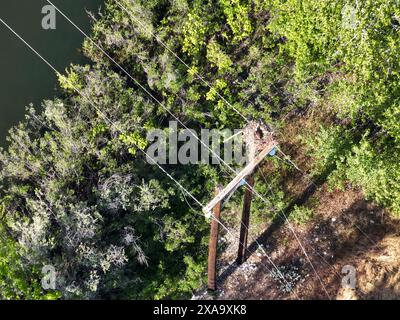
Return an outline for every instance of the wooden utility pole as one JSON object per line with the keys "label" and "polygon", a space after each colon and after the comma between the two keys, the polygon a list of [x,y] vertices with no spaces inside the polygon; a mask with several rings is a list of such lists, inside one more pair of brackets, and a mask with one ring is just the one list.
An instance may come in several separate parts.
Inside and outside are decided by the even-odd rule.
{"label": "wooden utility pole", "polygon": [[254,179],[252,175],[246,178],[247,185],[244,196],[241,222],[240,231],[239,245],[238,249],[237,262],[240,265],[245,261],[246,257],[247,244],[249,225],[251,204],[253,192],[252,191],[254,184]]}
{"label": "wooden utility pole", "polygon": [[242,264],[246,257],[247,243],[250,215],[250,211],[253,192],[254,180],[253,174],[256,168],[265,158],[269,154],[273,154],[274,150],[278,145],[274,138],[273,133],[268,126],[259,121],[251,121],[243,130],[243,135],[248,149],[249,163],[223,188],[218,186],[213,199],[203,208],[203,212],[207,217],[212,211],[213,218],[211,222],[211,231],[209,243],[208,268],[208,289],[212,290],[216,290],[216,262],[218,238],[218,221],[220,217],[221,207],[222,201],[237,189],[244,180],[247,186],[245,191],[242,215],[239,245],[237,260],[238,264]]}
{"label": "wooden utility pole", "polygon": [[[217,253],[218,235],[219,225],[218,220],[220,219],[221,207],[221,202],[219,202],[213,207],[213,211],[211,221],[211,227],[209,243],[208,266],[208,290],[216,290],[216,263]],[[215,193],[216,195],[221,191],[222,187],[217,187]]]}
{"label": "wooden utility pole", "polygon": [[264,148],[254,159],[250,161],[248,165],[238,173],[236,177],[224,188],[204,207],[203,212],[206,214],[210,212],[214,208],[216,204],[222,200],[239,184],[241,180],[245,178],[251,174],[255,168],[278,144],[274,141],[270,141]]}

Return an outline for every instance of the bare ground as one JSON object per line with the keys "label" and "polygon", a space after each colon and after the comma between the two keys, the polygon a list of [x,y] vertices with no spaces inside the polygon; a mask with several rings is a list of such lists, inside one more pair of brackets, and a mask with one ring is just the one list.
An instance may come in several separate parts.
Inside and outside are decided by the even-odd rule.
{"label": "bare ground", "polygon": [[[235,231],[233,236],[225,234],[220,241],[221,253],[218,259],[218,291],[210,294],[203,290],[195,295],[194,299],[387,299],[400,299],[400,220],[393,217],[390,213],[371,202],[366,200],[360,189],[347,185],[344,191],[336,190],[330,192],[324,182],[318,187],[312,184],[303,174],[297,173],[284,177],[286,191],[293,196],[294,204],[313,206],[314,217],[309,223],[298,225],[293,222],[289,224],[283,219],[278,219],[272,222],[251,225],[248,247],[248,256],[246,262],[238,266],[235,261],[239,239],[240,209],[230,212],[224,211],[221,218],[230,222]],[[296,139],[300,127],[312,127],[312,121],[300,119],[303,123],[294,121],[285,128],[285,149],[302,169],[309,170],[311,161],[306,151]],[[355,290],[342,285],[345,274],[344,270],[355,269]],[[270,171],[267,164],[262,170]],[[290,207],[285,214],[290,214]]]}
{"label": "bare ground", "polygon": [[[230,237],[226,235],[223,239],[227,245],[219,260],[218,291],[211,296],[204,293],[199,295],[202,298],[233,299],[400,299],[400,223],[374,204],[366,201],[359,190],[350,189],[343,191],[328,192],[324,187],[317,191],[320,203],[316,209],[316,217],[306,227],[291,224],[299,240],[298,241],[286,223],[271,233],[268,228],[257,238],[265,250],[260,250],[258,245],[250,241],[247,261],[240,266],[235,263],[238,236]],[[342,280],[346,274],[341,271],[344,266],[353,266],[356,271],[356,290],[342,287]],[[280,271],[279,274],[269,259],[273,262]],[[284,276],[286,283],[282,282],[280,274]],[[291,288],[287,290],[288,282]]]}

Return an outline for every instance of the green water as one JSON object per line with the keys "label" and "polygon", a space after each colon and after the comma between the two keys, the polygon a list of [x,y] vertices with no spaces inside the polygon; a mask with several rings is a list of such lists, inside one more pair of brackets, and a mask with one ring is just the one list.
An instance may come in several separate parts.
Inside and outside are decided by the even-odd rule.
{"label": "green water", "polygon": [[[9,129],[23,119],[26,106],[32,102],[36,108],[40,109],[42,99],[52,98],[56,95],[57,81],[55,73],[33,53],[14,35],[0,22],[0,146],[4,146],[6,142],[6,136]],[[0,17],[18,33],[34,48],[61,72],[72,63],[87,63],[80,50],[84,36],[58,13],[56,15],[56,30],[44,30],[41,23],[43,18],[42,8],[49,4],[44,0],[0,0]],[[90,32],[90,21],[86,9],[96,14],[103,4],[105,0],[50,0],[86,32]]]}

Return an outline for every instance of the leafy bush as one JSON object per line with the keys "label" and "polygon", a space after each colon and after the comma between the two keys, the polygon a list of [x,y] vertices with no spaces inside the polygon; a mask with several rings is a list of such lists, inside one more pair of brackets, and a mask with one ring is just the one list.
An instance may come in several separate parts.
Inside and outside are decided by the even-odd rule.
{"label": "leafy bush", "polygon": [[295,205],[289,216],[289,219],[299,224],[304,224],[308,222],[312,219],[314,214],[312,209],[303,206],[299,206]]}
{"label": "leafy bush", "polygon": [[14,242],[12,238],[7,237],[3,228],[0,228],[0,299],[5,300],[36,299],[34,300],[42,299],[47,300],[52,299],[56,299],[60,296],[58,292],[44,292],[40,283],[40,279],[42,276],[36,267],[28,268],[24,265],[23,256],[18,252],[22,249]]}

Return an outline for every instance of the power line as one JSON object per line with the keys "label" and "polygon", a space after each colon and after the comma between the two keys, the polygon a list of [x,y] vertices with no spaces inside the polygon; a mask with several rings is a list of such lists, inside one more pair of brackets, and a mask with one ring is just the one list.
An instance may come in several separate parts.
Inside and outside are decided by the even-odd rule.
{"label": "power line", "polygon": [[[209,150],[231,170],[236,176],[236,171],[232,168],[218,155],[210,148],[200,139],[190,131],[184,123],[178,118],[141,84],[117,62],[97,43],[90,37],[80,28],[68,17],[56,6],[50,1],[45,0],[50,4],[68,21],[79,31],[109,59],[145,92],[185,128],[202,144]],[[290,223],[288,219],[287,222],[290,227],[290,229],[294,234],[303,252],[315,273],[318,279],[321,279],[308,256],[308,255],[304,247],[301,243]],[[245,181],[246,186],[264,202],[267,203],[269,202],[252,187]],[[324,284],[320,281],[324,288],[325,288]],[[245,227],[248,231],[249,230],[246,225]]]}
{"label": "power line", "polygon": [[[172,50],[153,32],[143,24],[141,20],[136,18],[132,13],[117,0],[115,0],[118,6],[124,11],[137,23],[141,26],[149,33],[165,48],[173,55],[184,65],[190,70],[190,66],[182,59]],[[315,186],[317,186],[307,173],[300,169],[279,147],[277,147],[278,151],[285,157],[286,161],[290,163],[294,168],[300,172]],[[219,97],[229,106],[234,110],[248,122],[250,121],[245,117],[231,104],[218,92],[216,92]],[[197,72],[193,73],[205,84],[211,89],[213,89],[211,85]],[[356,225],[355,226],[371,241],[369,237]],[[270,192],[273,192],[270,185]],[[352,39],[350,42],[354,40]],[[304,248],[301,249],[305,250]],[[301,246],[300,242],[299,243]]]}
{"label": "power line", "polygon": [[[157,167],[182,190],[194,200],[200,207],[205,208],[198,199],[194,196],[174,178],[151,157],[142,149],[134,143],[133,144],[158,166]],[[61,76],[61,73],[41,55],[28,43],[16,32],[3,20],[0,17],[0,21],[16,36],[29,48],[59,76]],[[71,85],[78,94],[87,99],[87,100],[96,110],[103,118],[111,124],[115,124],[85,95],[77,88],[72,84]],[[290,284],[287,281],[279,269],[268,255],[265,253],[268,260],[271,263],[288,287],[291,288]],[[233,234],[221,221],[211,214],[212,219],[222,226],[222,227],[229,235],[234,236]],[[116,129],[122,134],[124,134],[122,130],[115,126]],[[262,263],[271,273],[272,271],[266,265]],[[194,211],[197,214],[203,216],[203,215]]]}
{"label": "power line", "polygon": [[[141,26],[150,34],[166,49],[172,54],[188,69],[191,67],[172,50],[154,33],[150,30],[138,19],[125,7],[117,0],[114,0],[120,8],[124,11],[136,22]],[[311,261],[308,256],[304,247],[301,243],[290,223],[282,211],[289,226],[296,238],[303,252],[320,281],[329,297],[329,295],[320,277],[313,266]],[[229,106],[241,116],[245,119],[248,124],[249,120],[245,117],[225,99],[222,95],[217,92],[217,95]],[[253,187],[251,187],[245,180],[245,183],[248,189],[253,192],[265,202],[267,201],[263,197],[255,191]],[[198,73],[196,72],[193,74],[197,75],[202,82],[212,90],[212,86]],[[236,174],[236,171],[228,165],[221,159],[224,164],[228,166],[228,168]],[[300,171],[300,170],[293,162],[292,164]],[[243,226],[248,230],[247,226]],[[283,153],[279,148],[277,149]]]}

